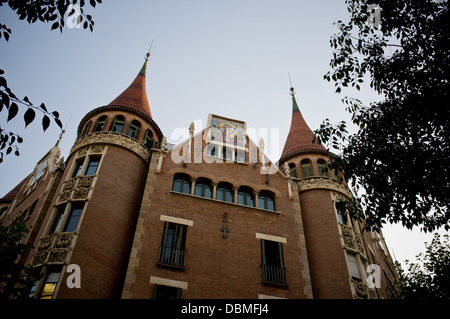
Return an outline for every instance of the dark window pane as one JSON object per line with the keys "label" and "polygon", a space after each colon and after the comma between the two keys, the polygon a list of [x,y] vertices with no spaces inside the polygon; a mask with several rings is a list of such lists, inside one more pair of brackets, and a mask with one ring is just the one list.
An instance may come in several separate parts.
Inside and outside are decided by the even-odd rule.
{"label": "dark window pane", "polygon": [[100,159],[101,158],[93,157],[95,158],[90,158],[90,160],[87,168],[86,171],[85,175],[87,176],[91,176],[96,174]]}
{"label": "dark window pane", "polygon": [[75,168],[72,175],[72,178],[75,177],[79,176],[80,172],[81,174],[82,165],[83,167],[84,158],[82,159],[80,159],[76,161]]}
{"label": "dark window pane", "polygon": [[63,207],[59,207],[57,213],[57,214],[54,221],[49,234],[53,234],[54,233],[58,230],[61,223],[65,207],[65,206]]}
{"label": "dark window pane", "polygon": [[70,212],[63,231],[66,232],[74,232],[77,228],[83,209],[84,204],[73,204],[72,208]]}
{"label": "dark window pane", "polygon": [[179,288],[155,284],[154,290],[153,299],[180,299],[181,297],[181,288]]}

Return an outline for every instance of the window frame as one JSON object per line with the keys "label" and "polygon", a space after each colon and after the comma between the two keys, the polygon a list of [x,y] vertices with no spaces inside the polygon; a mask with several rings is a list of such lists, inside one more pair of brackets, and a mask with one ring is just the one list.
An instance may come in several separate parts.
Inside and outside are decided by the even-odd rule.
{"label": "window frame", "polygon": [[[125,122],[126,120],[124,116],[122,115],[117,115],[113,120],[113,121],[110,127],[110,131],[114,133],[123,133],[123,131],[125,127]],[[116,126],[119,122],[121,125],[122,126],[120,131],[116,129]]]}
{"label": "window frame", "polygon": [[[258,208],[264,209],[272,211],[276,211],[275,198],[275,194],[269,191],[265,190],[262,190],[258,195]],[[271,200],[273,207],[273,209],[269,208],[268,201],[269,203],[269,199]],[[261,202],[261,200],[263,204],[261,207]]]}
{"label": "window frame", "polygon": [[[138,139],[141,127],[141,123],[137,120],[132,120],[129,126],[127,131],[127,135],[135,139]],[[130,132],[132,128],[134,128],[134,131],[131,135]]]}
{"label": "window frame", "polygon": [[305,178],[314,176],[314,171],[312,161],[309,159],[303,159],[300,163],[302,178]]}
{"label": "window frame", "polygon": [[101,115],[97,120],[94,130],[94,132],[99,132],[104,131],[108,118],[109,117],[105,115]]}
{"label": "window frame", "polygon": [[[233,185],[229,183],[225,182],[219,182],[216,189],[216,198],[214,199],[218,200],[231,203],[234,203],[235,195],[233,189]],[[227,197],[228,191],[231,196],[231,201],[227,200]],[[222,192],[222,198],[218,198],[219,191]]]}
{"label": "window frame", "polygon": [[[210,179],[206,178],[198,178],[196,182],[194,188],[194,195],[206,198],[208,198],[212,199],[213,197],[213,189],[212,182]],[[210,195],[208,196],[206,196],[206,190],[208,189]],[[200,190],[200,194],[198,194],[198,190]]]}
{"label": "window frame", "polygon": [[[242,186],[238,188],[237,197],[237,204],[243,205],[251,207],[256,207],[255,195],[253,189],[247,186]],[[248,202],[251,201],[251,203]]]}
{"label": "window frame", "polygon": [[[189,194],[191,194],[191,186],[192,188],[191,178],[189,175],[182,173],[175,173],[174,176],[172,186],[172,191],[180,193]],[[175,188],[176,183],[179,179],[180,183],[180,185],[179,190]],[[185,191],[185,185],[187,185],[187,191]]]}

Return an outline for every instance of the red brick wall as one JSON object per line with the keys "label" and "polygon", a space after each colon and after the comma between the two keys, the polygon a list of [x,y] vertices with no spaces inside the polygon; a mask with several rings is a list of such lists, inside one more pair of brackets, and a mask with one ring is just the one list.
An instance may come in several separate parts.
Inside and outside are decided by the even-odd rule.
{"label": "red brick wall", "polygon": [[304,226],[306,245],[307,247],[314,298],[352,298],[349,283],[349,277],[346,262],[346,256],[342,248],[339,236],[335,213],[330,195],[330,191],[324,190],[312,190],[299,193]]}

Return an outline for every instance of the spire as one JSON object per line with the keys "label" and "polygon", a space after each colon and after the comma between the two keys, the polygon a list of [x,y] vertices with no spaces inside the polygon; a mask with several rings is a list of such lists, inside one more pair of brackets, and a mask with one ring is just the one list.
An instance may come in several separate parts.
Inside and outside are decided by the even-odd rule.
{"label": "spire", "polygon": [[107,105],[112,106],[123,106],[132,108],[143,113],[152,118],[149,103],[147,98],[146,89],[146,73],[147,63],[150,56],[150,51],[146,55],[145,61],[138,74],[134,80],[129,87],[110,103]]}
{"label": "spire", "polygon": [[287,137],[281,157],[280,162],[286,159],[291,155],[301,151],[311,150],[312,151],[326,151],[326,148],[322,145],[312,142],[314,135],[313,131],[309,127],[303,117],[301,113],[295,98],[295,92],[293,87],[290,88],[290,93],[292,97],[292,116],[290,130]]}

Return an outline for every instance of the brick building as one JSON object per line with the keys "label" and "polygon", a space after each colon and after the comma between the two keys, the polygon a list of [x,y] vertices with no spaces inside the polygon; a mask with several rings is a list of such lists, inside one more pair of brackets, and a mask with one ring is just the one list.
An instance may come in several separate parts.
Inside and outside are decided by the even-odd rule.
{"label": "brick building", "polygon": [[[26,179],[0,200],[1,220],[5,223],[20,215],[32,230],[27,239],[35,248],[21,259],[43,270],[43,278],[32,287],[31,295],[35,298],[118,298],[131,299],[176,298],[202,299],[283,298],[303,299],[318,298],[380,298],[393,276],[393,264],[382,235],[363,231],[358,223],[337,213],[335,204],[352,196],[346,185],[330,171],[324,170],[329,155],[323,146],[312,143],[313,134],[301,114],[292,88],[292,117],[291,126],[280,160],[275,164],[265,155],[263,142],[255,143],[246,134],[246,122],[209,113],[207,126],[196,135],[191,124],[189,139],[170,147],[151,113],[145,89],[145,79],[148,54],[144,65],[130,86],[109,104],[95,109],[84,116],[79,125],[77,138],[66,160],[62,160],[57,144],[38,162],[35,169]],[[80,283],[72,285],[73,277],[78,271]]]}

